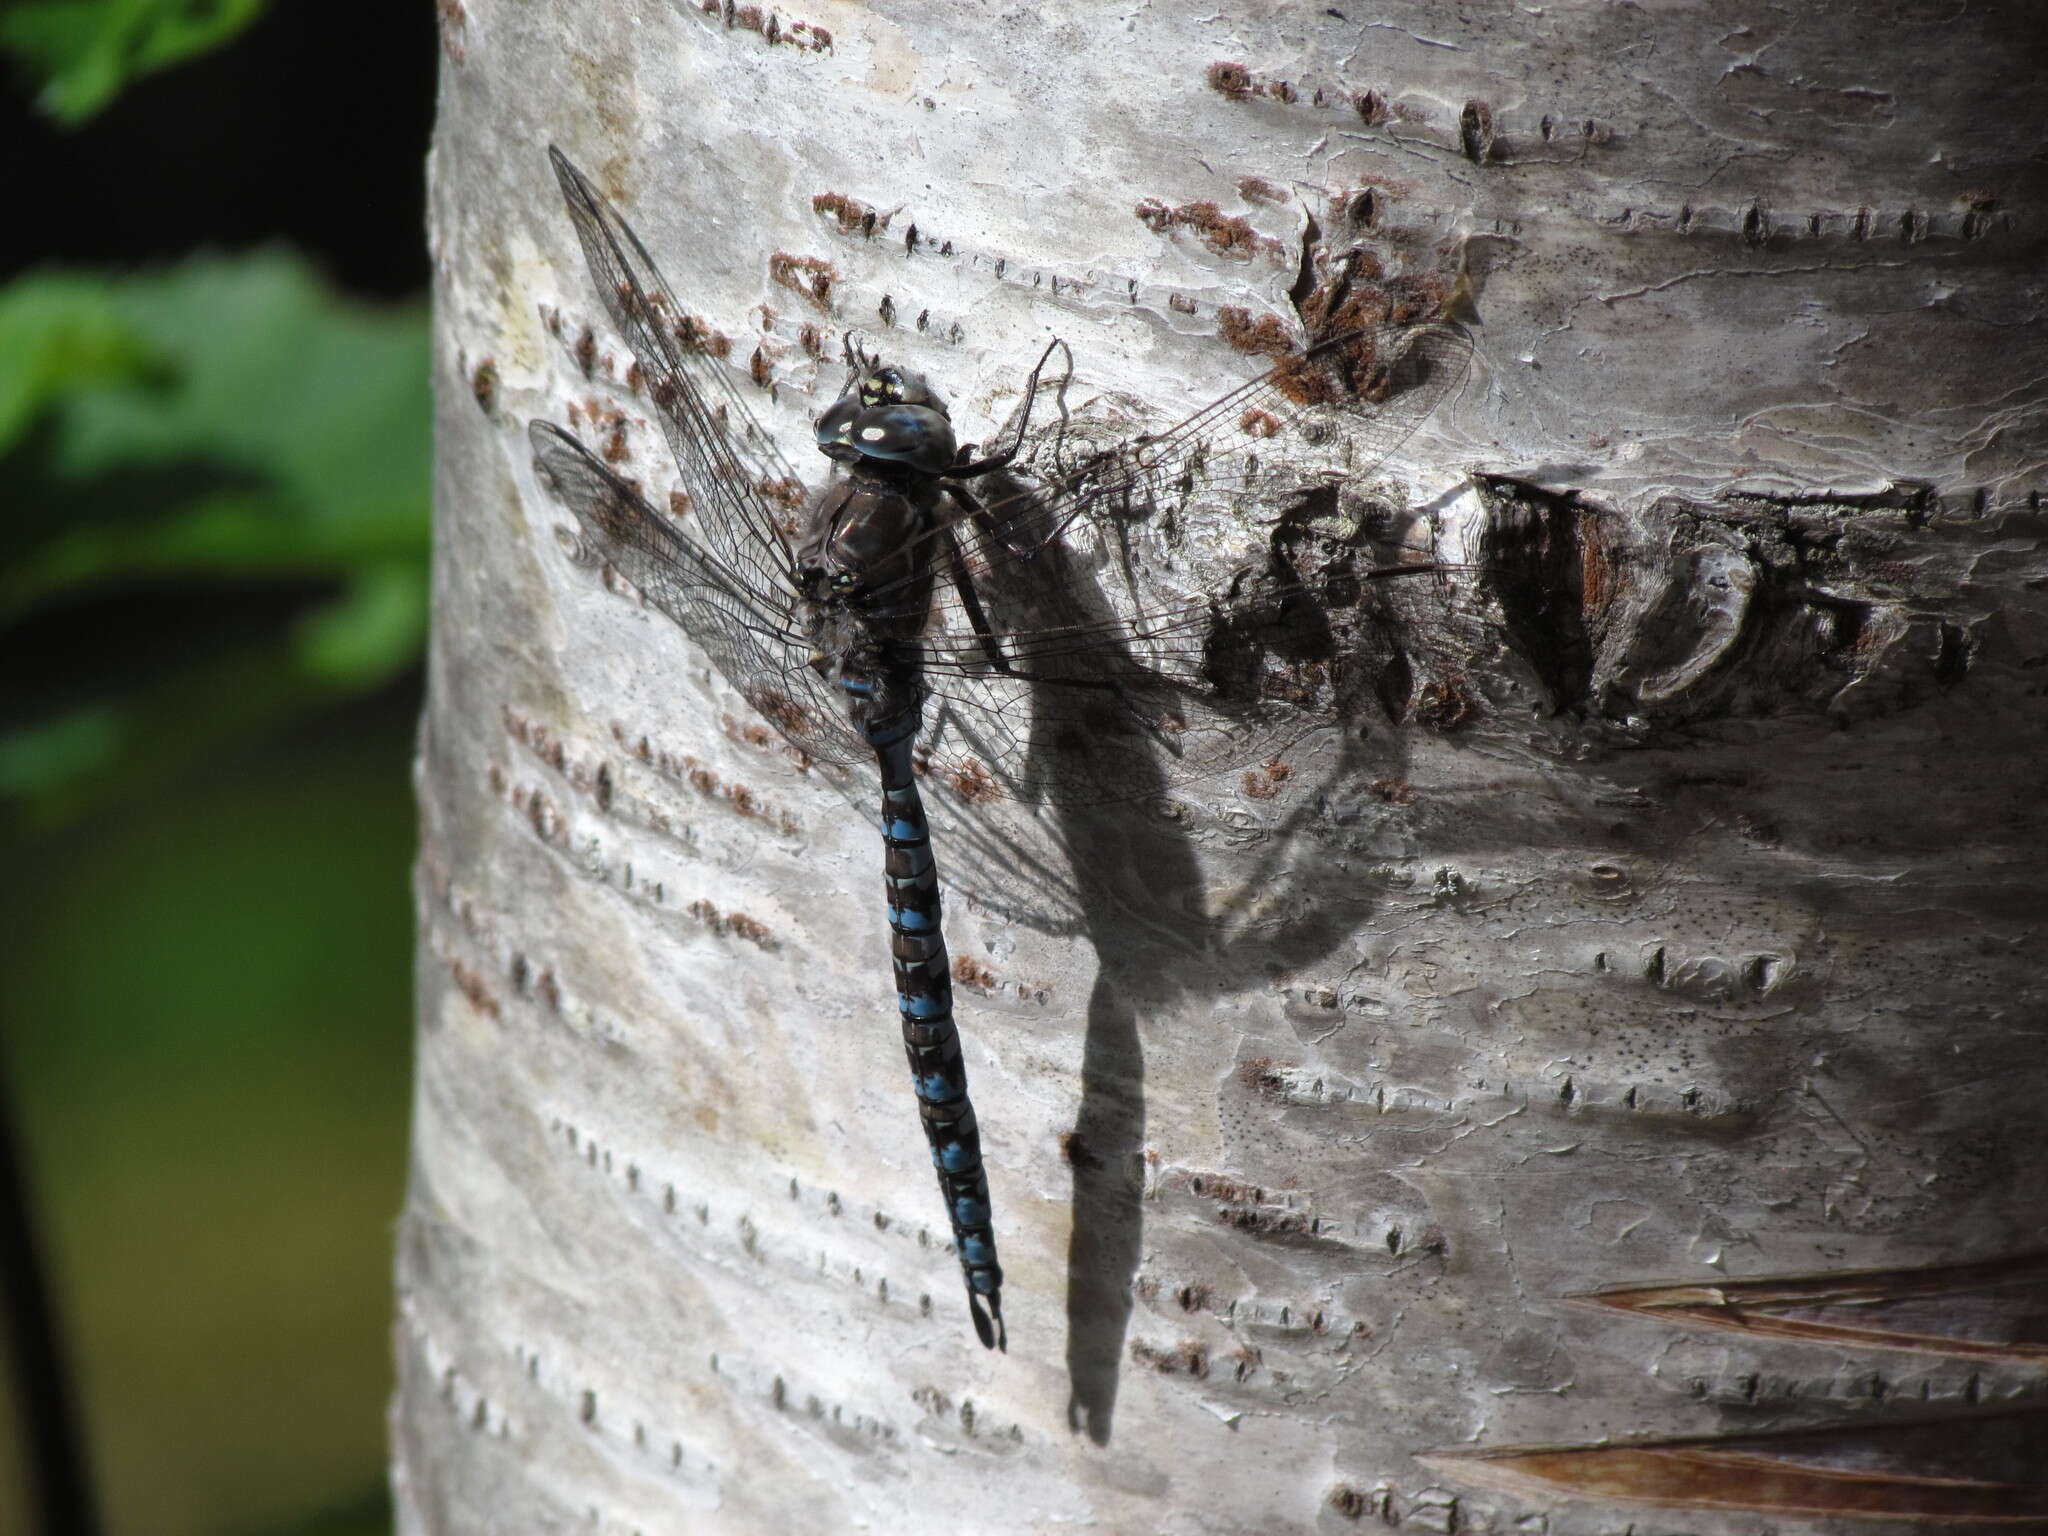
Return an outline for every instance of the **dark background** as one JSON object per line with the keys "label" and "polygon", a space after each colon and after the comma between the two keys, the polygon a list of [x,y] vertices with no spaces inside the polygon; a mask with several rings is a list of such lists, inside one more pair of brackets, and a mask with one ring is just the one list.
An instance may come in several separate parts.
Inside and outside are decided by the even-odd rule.
{"label": "dark background", "polygon": [[0,221],[0,277],[50,263],[120,268],[173,260],[202,247],[236,249],[280,241],[307,253],[347,292],[396,300],[424,292],[428,276],[424,237],[424,167],[438,54],[431,3],[367,0],[340,6],[285,0],[221,50],[138,81],[83,128],[67,131],[34,108],[34,82],[17,69],[9,80],[1,123],[12,217]]}
{"label": "dark background", "polygon": [[[340,6],[283,0],[223,47],[123,85],[109,105],[74,128],[52,120],[45,60],[13,44],[0,126],[8,215],[0,220],[0,407],[28,357],[54,358],[0,464],[0,1068],[96,1506],[67,1527],[131,1533],[359,1533],[387,1530],[382,1411],[389,1388],[389,1248],[404,1166],[412,962],[410,754],[418,701],[427,505],[423,180],[437,53],[432,8],[383,0]],[[0,1532],[54,1530],[35,1507],[24,1416],[53,1412],[48,1396],[24,1406],[18,1390],[0,1396]],[[148,362],[104,367],[67,313],[100,309],[149,340]],[[389,444],[374,485],[322,472],[318,438],[327,419],[353,422],[330,461],[345,468],[364,439]],[[275,416],[237,404],[228,385],[261,363],[252,398],[279,403]],[[4,7],[0,30],[36,22],[26,6]]]}

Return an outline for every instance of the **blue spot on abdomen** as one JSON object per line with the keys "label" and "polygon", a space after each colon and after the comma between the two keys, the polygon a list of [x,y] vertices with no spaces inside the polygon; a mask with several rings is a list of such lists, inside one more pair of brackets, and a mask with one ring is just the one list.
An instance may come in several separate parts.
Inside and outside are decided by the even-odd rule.
{"label": "blue spot on abdomen", "polygon": [[963,1197],[954,1202],[953,1219],[956,1226],[969,1227],[987,1225],[990,1219],[990,1210],[985,1198]]}

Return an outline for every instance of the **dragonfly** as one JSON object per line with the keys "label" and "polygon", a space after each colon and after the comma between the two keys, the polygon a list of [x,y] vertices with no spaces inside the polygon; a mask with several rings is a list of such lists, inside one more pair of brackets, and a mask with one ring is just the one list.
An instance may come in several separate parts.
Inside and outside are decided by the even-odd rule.
{"label": "dragonfly", "polygon": [[[1173,427],[1152,434],[1073,417],[1067,405],[1072,353],[1054,340],[1032,370],[1002,446],[987,454],[957,441],[948,405],[922,377],[845,338],[846,385],[814,422],[815,445],[833,469],[809,499],[627,221],[557,147],[550,160],[599,299],[633,357],[679,476],[667,513],[570,431],[542,419],[528,424],[537,477],[577,518],[583,555],[620,576],[702,648],[723,678],[810,763],[878,770],[886,911],[902,1038],[977,1337],[986,1348],[1008,1347],[989,1185],[953,1008],[938,875],[920,781],[936,778],[965,803],[1006,796],[1042,804],[1106,804],[1165,777],[1183,781],[1261,762],[1347,708],[1359,685],[1345,654],[1346,624],[1377,579],[1446,570],[1436,561],[1374,564],[1331,490],[1373,470],[1463,381],[1471,346],[1461,327],[1440,321],[1357,329],[1307,346]],[[1201,504],[1280,506],[1266,550],[1225,581],[1215,577],[1190,530]],[[1028,425],[1041,395],[1059,417],[1034,436]]]}

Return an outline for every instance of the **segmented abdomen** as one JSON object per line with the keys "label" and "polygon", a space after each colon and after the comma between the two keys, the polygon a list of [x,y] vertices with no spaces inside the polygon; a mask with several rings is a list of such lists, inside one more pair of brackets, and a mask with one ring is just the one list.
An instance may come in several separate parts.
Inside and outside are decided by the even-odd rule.
{"label": "segmented abdomen", "polygon": [[926,819],[911,765],[911,743],[920,720],[915,712],[863,728],[880,764],[883,790],[882,821],[892,958],[904,1039],[920,1111],[965,1278],[976,1331],[985,1347],[1007,1347],[1000,1309],[1001,1273],[992,1226],[989,1191],[952,1008],[950,965],[941,925],[941,901]]}

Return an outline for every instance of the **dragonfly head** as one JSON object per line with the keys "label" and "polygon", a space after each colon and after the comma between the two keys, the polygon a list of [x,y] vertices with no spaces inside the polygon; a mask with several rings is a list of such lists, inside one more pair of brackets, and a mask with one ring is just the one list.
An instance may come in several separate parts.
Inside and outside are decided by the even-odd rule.
{"label": "dragonfly head", "polygon": [[873,363],[863,371],[858,381],[857,392],[864,406],[905,405],[922,406],[936,411],[943,416],[947,414],[945,406],[918,373],[892,365]]}
{"label": "dragonfly head", "polygon": [[856,345],[850,332],[846,340],[847,382],[838,399],[816,421],[814,429],[819,450],[837,462],[883,470],[902,468],[926,475],[942,475],[952,466],[957,452],[947,408],[918,372],[882,362],[878,355]]}
{"label": "dragonfly head", "polygon": [[953,463],[957,449],[950,424],[944,412],[931,405],[908,402],[865,403],[864,395],[848,395],[843,396],[817,418],[814,429],[819,450],[837,462],[852,464],[865,461],[876,467],[899,466],[930,475],[943,474]]}

